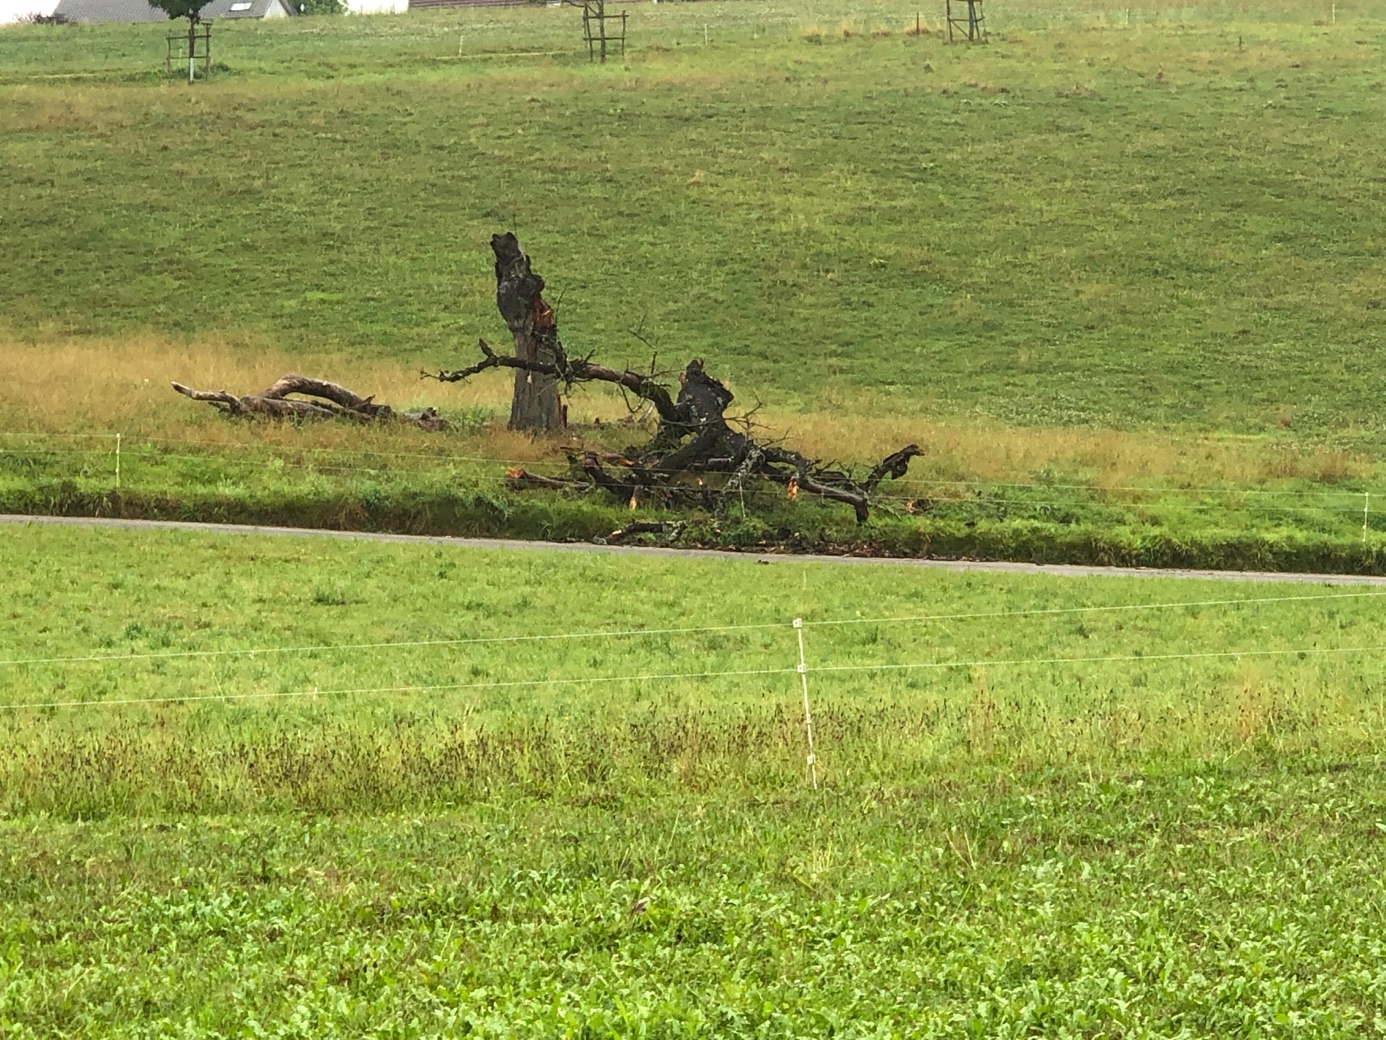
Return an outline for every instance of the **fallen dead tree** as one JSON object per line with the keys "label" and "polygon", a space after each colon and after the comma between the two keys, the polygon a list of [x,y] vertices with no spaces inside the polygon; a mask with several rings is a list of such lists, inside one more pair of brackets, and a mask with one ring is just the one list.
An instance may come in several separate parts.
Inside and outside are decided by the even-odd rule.
{"label": "fallen dead tree", "polygon": [[[734,396],[722,383],[706,373],[702,359],[691,360],[679,375],[677,394],[656,376],[598,365],[589,358],[569,358],[558,336],[551,309],[542,299],[543,280],[533,273],[513,234],[493,236],[492,246],[497,258],[498,307],[516,337],[516,354],[500,354],[480,340],[481,361],[460,370],[422,374],[443,382],[459,382],[494,368],[516,369],[518,388],[521,373],[567,389],[588,382],[608,382],[652,406],[659,420],[654,433],[646,445],[617,454],[587,450],[570,456],[574,473],[566,478],[541,477],[517,468],[508,474],[513,487],[603,492],[633,508],[646,501],[661,501],[723,513],[754,480],[780,484],[791,499],[805,493],[852,506],[858,523],[867,522],[872,494],[883,480],[905,476],[911,459],[923,453],[917,445],[908,445],[886,457],[863,478],[779,446],[755,441],[746,422],[738,429],[725,413]],[[523,334],[537,330],[543,335],[541,349],[522,349]]]}
{"label": "fallen dead tree", "polygon": [[376,403],[373,396],[365,398],[338,384],[288,373],[259,394],[239,396],[224,390],[214,391],[197,390],[176,382],[171,385],[175,391],[195,401],[205,402],[229,415],[266,417],[276,419],[330,419],[343,418],[360,422],[408,422],[430,431],[446,429],[448,425],[432,407],[417,413],[398,412],[387,405]]}

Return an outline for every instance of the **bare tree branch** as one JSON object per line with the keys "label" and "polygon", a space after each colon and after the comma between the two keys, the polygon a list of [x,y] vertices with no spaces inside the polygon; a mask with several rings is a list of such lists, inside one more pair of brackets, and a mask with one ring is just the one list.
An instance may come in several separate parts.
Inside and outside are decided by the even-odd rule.
{"label": "bare tree branch", "polygon": [[[412,423],[428,430],[445,430],[449,426],[432,407],[418,413],[398,413],[388,406],[376,403],[373,397],[363,397],[335,383],[288,373],[259,394],[237,396],[227,391],[200,391],[174,381],[172,389],[193,400],[209,403],[229,415],[246,416],[252,415],[278,419],[294,418],[310,420],[344,418],[359,422],[399,421]],[[317,399],[304,401],[287,395],[299,394]]]}
{"label": "bare tree branch", "polygon": [[[514,356],[497,354],[483,339],[478,344],[482,359],[462,369],[420,374],[444,382],[460,382],[496,367],[553,378],[568,387],[587,382],[606,382],[649,403],[660,418],[653,436],[644,446],[614,458],[589,450],[572,460],[576,478],[634,508],[648,499],[702,507],[721,513],[757,479],[785,487],[791,499],[804,493],[851,506],[859,524],[869,519],[871,495],[883,479],[903,477],[911,459],[923,453],[912,444],[883,459],[860,483],[845,470],[810,459],[774,443],[762,444],[752,438],[759,402],[743,416],[729,419],[725,413],[735,397],[721,382],[706,373],[701,359],[691,360],[679,375],[676,393],[661,380],[653,358],[649,374],[595,364],[590,357],[570,358],[554,333],[542,352],[517,350]],[[498,303],[511,330],[526,316],[517,300],[529,299],[531,308],[541,306],[542,279],[530,273],[526,257],[517,277],[527,277],[538,286],[531,295],[498,293]],[[522,471],[511,477],[514,486],[568,488],[573,481],[542,482]],[[643,321],[631,334],[644,342]],[[497,236],[492,241],[513,243],[513,236]],[[728,474],[719,487],[711,474]],[[603,462],[619,468],[609,472]],[[503,277],[498,259],[498,281]]]}

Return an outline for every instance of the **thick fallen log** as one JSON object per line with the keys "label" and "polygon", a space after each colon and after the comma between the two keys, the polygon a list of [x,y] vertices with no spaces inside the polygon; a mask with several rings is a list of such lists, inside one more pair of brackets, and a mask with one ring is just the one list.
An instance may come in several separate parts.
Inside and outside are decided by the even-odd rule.
{"label": "thick fallen log", "polygon": [[[375,402],[373,396],[363,397],[340,385],[323,380],[288,373],[259,394],[239,396],[225,390],[213,391],[197,390],[176,382],[171,385],[176,392],[193,400],[207,403],[229,415],[308,420],[343,418],[359,422],[407,422],[431,431],[447,429],[448,425],[432,407],[416,413],[397,412],[389,406]],[[289,397],[297,393],[312,400]]]}

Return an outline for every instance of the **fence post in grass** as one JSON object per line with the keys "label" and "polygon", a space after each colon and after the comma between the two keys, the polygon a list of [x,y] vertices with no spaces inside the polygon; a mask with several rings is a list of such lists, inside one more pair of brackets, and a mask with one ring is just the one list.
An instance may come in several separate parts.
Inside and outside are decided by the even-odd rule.
{"label": "fence post in grass", "polygon": [[814,791],[818,789],[818,782],[814,744],[803,635],[803,620],[796,617],[793,622],[797,637],[799,661],[797,670],[801,678],[804,705],[805,721],[808,749],[807,762],[809,766]]}
{"label": "fence post in grass", "polygon": [[1368,535],[1369,501],[1370,496],[1369,491],[1364,493],[1364,515],[1362,537],[1362,543],[1366,546]]}
{"label": "fence post in grass", "polygon": [[116,440],[115,447],[115,490],[119,491],[121,484],[121,447],[122,435],[118,432],[115,436]]}

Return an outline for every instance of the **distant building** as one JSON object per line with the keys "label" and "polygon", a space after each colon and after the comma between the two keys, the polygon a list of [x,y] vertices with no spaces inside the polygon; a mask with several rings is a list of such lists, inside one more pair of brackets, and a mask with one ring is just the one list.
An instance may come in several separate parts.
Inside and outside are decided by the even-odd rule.
{"label": "distant building", "polygon": [[407,11],[410,6],[409,0],[343,0],[349,14],[401,13]]}
{"label": "distant building", "polygon": [[[534,0],[342,0],[350,14],[402,13],[413,10],[462,7],[521,6]],[[558,0],[547,0],[551,5]]]}
{"label": "distant building", "polygon": [[58,0],[0,0],[0,25],[24,21],[35,15],[47,17],[52,15],[55,11]]}
{"label": "distant building", "polygon": [[[169,21],[167,14],[151,6],[144,0],[59,0],[55,12],[79,23],[113,23],[160,22]],[[212,0],[201,12],[202,20],[245,19],[257,19],[287,17],[297,12],[288,0]]]}
{"label": "distant building", "polygon": [[[406,0],[408,10],[466,7],[523,6],[532,0]],[[547,0],[551,6],[556,5],[556,0]]]}

